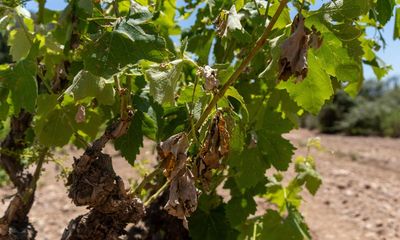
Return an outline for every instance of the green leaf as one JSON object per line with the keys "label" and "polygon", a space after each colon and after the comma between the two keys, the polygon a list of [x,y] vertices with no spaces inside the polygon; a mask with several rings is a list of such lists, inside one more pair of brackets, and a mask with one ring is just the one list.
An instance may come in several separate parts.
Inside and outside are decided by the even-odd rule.
{"label": "green leaf", "polygon": [[144,118],[144,114],[138,110],[134,116],[132,120],[131,124],[126,134],[118,138],[114,141],[114,145],[115,149],[120,151],[122,156],[126,158],[131,165],[133,165],[135,161],[137,153],[139,154],[140,149],[143,145],[143,128],[142,126]]}
{"label": "green leaf", "polygon": [[243,150],[245,137],[245,132],[243,128],[237,123],[232,124],[234,125],[230,131],[230,139],[229,146],[231,155],[232,154],[240,153]]}
{"label": "green leaf", "polygon": [[337,21],[352,20],[359,17],[360,16],[366,14],[370,8],[370,0],[343,0],[339,1],[331,1],[323,6],[319,11],[322,14],[331,14],[333,20]]}
{"label": "green leaf", "polygon": [[247,107],[243,98],[240,94],[234,87],[231,87],[226,91],[225,96],[228,96],[233,98],[240,102],[242,109],[242,115],[243,121],[244,123],[248,122],[249,114]]}
{"label": "green leaf", "polygon": [[239,11],[241,10],[245,3],[245,1],[243,0],[236,0],[235,3],[236,10]]}
{"label": "green leaf", "polygon": [[85,67],[88,71],[101,77],[109,78],[112,75],[118,72],[128,64],[134,64],[141,60],[148,60],[158,62],[164,60],[168,54],[165,48],[165,40],[156,33],[154,26],[137,19],[131,19],[120,22],[114,31],[103,33],[100,38],[95,40],[86,46],[82,54]]}
{"label": "green leaf", "polygon": [[[39,121],[36,121],[36,124],[34,128],[39,143],[45,146],[52,147],[57,146],[61,147],[67,144],[72,136],[74,131],[69,123],[70,120],[66,114],[61,109],[57,109],[52,111],[45,116],[41,117]],[[51,108],[49,105],[43,108]]]}
{"label": "green leaf", "polygon": [[284,213],[287,209],[287,203],[289,203],[294,206],[299,207],[301,202],[301,198],[300,193],[302,189],[301,186],[294,181],[290,182],[288,186],[284,187],[281,183],[272,178],[271,179],[272,181],[267,184],[267,191],[265,195],[266,199],[270,202],[276,205],[280,213]]}
{"label": "green leaf", "polygon": [[[313,52],[318,59],[319,65],[330,75],[336,77],[339,81],[353,83],[360,83],[363,79],[361,61],[361,57],[358,59],[351,55],[357,55],[360,53],[353,53],[357,48],[356,44],[362,44],[358,41],[353,41],[360,37],[361,30],[350,24],[341,24],[333,26],[323,18],[319,16],[312,16],[306,19],[306,25],[310,28],[315,27],[322,33],[323,41],[321,48]],[[352,48],[346,47],[351,45]]]}
{"label": "green leaf", "polygon": [[36,116],[40,117],[45,116],[50,112],[56,109],[56,107],[58,103],[57,99],[58,97],[59,96],[55,94],[53,95],[45,94],[41,94],[38,96],[37,103],[37,109]]}
{"label": "green leaf", "polygon": [[178,80],[181,76],[182,67],[184,62],[181,60],[176,60],[167,64],[157,64],[153,65],[145,71],[145,75],[150,87],[150,94],[154,99],[156,101],[161,104],[165,104],[174,105],[175,101],[176,88]]}
{"label": "green leaf", "polygon": [[231,154],[228,160],[228,164],[236,169],[236,173],[234,177],[237,183],[240,188],[247,188],[255,186],[260,182],[265,181],[265,174],[268,164],[263,161],[261,154],[257,148],[253,148],[244,150],[239,154]]}
{"label": "green leaf", "polygon": [[3,121],[7,119],[8,118],[9,108],[9,104],[7,101],[9,95],[9,91],[6,87],[4,83],[0,81],[0,121]]}
{"label": "green leaf", "polygon": [[87,97],[96,97],[100,103],[107,105],[113,105],[115,97],[114,99],[115,92],[113,88],[111,83],[108,82],[104,79],[94,75],[87,71],[82,70],[74,77],[73,82],[69,88],[66,91],[67,94],[72,94],[75,100],[78,101],[83,99]]}
{"label": "green leaf", "polygon": [[256,132],[258,141],[257,146],[260,150],[264,156],[264,158],[278,170],[287,170],[288,167],[295,149],[293,145],[288,140],[284,139],[281,135],[291,130],[293,126],[291,122],[287,119],[283,119],[280,113],[274,111],[270,109],[266,109],[264,114],[262,118],[258,119]]}
{"label": "green leaf", "polygon": [[270,134],[266,132],[262,131],[257,131],[258,140],[258,144],[262,152],[266,157],[267,160],[278,170],[287,170],[293,154],[295,149],[293,145],[287,140],[282,137],[278,134]]}
{"label": "green leaf", "polygon": [[298,174],[297,178],[296,178],[299,183],[301,185],[305,183],[306,187],[311,194],[314,196],[322,183],[322,179],[319,173],[316,171],[315,166],[314,159],[310,156],[306,158],[302,157],[297,158],[295,164],[295,169]]}
{"label": "green leaf", "polygon": [[375,58],[370,61],[365,61],[363,62],[371,66],[378,80],[380,80],[389,73],[390,70],[392,70],[392,66],[390,65],[386,65],[386,63],[380,58],[375,56]]}
{"label": "green leaf", "polygon": [[189,219],[189,232],[191,239],[196,240],[211,240],[232,239],[236,239],[237,235],[237,230],[232,229],[226,217],[224,205],[220,204],[219,206],[215,208],[208,211],[204,211],[203,209],[198,209]]}
{"label": "green leaf", "polygon": [[330,78],[326,71],[322,68],[318,58],[314,55],[312,51],[309,51],[308,61],[309,65],[309,69],[308,74],[304,81],[300,83],[294,83],[293,81],[281,82],[277,87],[280,89],[286,89],[291,97],[299,106],[312,113],[317,114],[326,101],[333,95],[333,90]]}
{"label": "green leaf", "polygon": [[10,53],[12,56],[13,61],[17,62],[18,61],[28,56],[30,48],[31,48],[31,40],[27,37],[29,36],[26,35],[30,33],[24,31],[24,29],[20,28],[16,28],[9,33],[8,45],[10,46]]}
{"label": "green leaf", "polygon": [[383,25],[385,25],[390,19],[393,14],[393,10],[395,5],[395,0],[377,0],[376,6],[377,14],[378,12],[377,17],[378,21]]}
{"label": "green leaf", "polygon": [[6,85],[11,91],[11,98],[15,113],[19,113],[20,109],[24,109],[30,112],[35,112],[36,100],[37,102],[38,88],[36,78],[37,65],[36,56],[38,52],[39,42],[33,44],[28,56],[20,61],[13,67],[0,70],[0,80],[4,80]]}
{"label": "green leaf", "polygon": [[200,34],[195,34],[194,36],[190,36],[187,49],[189,51],[196,54],[198,57],[198,63],[199,65],[208,63],[208,59],[210,51],[213,41],[215,35],[214,30],[204,29],[203,29]]}
{"label": "green leaf", "polygon": [[177,11],[176,10],[176,0],[171,0],[169,1],[164,1],[162,4],[162,8],[160,12],[160,15],[155,22],[156,25],[161,27],[167,34],[172,35],[176,35],[180,34],[180,28],[177,21],[175,19]]}
{"label": "green leaf", "polygon": [[259,130],[269,134],[279,134],[288,133],[293,128],[293,124],[287,119],[282,117],[282,113],[275,111],[274,110],[270,108],[266,108],[264,112],[257,121],[256,130]]}
{"label": "green leaf", "polygon": [[246,221],[246,220],[250,214],[254,214],[256,211],[256,204],[252,196],[251,195],[243,196],[245,195],[241,196],[236,196],[232,197],[230,201],[227,204],[225,208],[227,218],[232,226],[237,226],[241,224]]}
{"label": "green leaf", "polygon": [[0,121],[3,121],[7,119],[9,115],[9,105],[7,101],[0,101]]}
{"label": "green leaf", "polygon": [[263,218],[263,226],[261,234],[259,239],[272,240],[284,240],[288,239],[293,240],[308,240],[312,238],[305,223],[303,218],[297,210],[293,207],[289,205],[289,215],[285,218],[281,217],[278,212],[269,209]]}
{"label": "green leaf", "polygon": [[395,19],[394,30],[393,39],[400,39],[400,7],[398,7],[397,9],[396,7]]}
{"label": "green leaf", "polygon": [[[76,121],[73,121],[74,128],[83,132],[90,138],[90,141],[93,141],[96,137],[105,122],[105,120],[103,116],[97,111],[93,109],[87,108],[86,110],[86,114],[85,121],[82,123],[76,123]],[[70,120],[72,123],[72,114],[76,113],[78,106],[72,106]]]}

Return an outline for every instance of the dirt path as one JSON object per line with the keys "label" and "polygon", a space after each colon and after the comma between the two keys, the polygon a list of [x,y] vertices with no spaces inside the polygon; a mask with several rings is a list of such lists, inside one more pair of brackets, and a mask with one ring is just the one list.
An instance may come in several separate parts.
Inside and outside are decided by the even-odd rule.
{"label": "dirt path", "polygon": [[[336,239],[356,240],[361,239],[400,240],[400,232],[400,140],[376,138],[350,137],[321,135],[323,145],[334,153],[324,152],[312,152],[317,161],[317,167],[323,178],[323,185],[315,197],[305,196],[305,203],[301,208],[310,226],[315,239],[327,240]],[[296,146],[304,146],[307,138],[316,135],[307,131],[301,130],[290,133],[289,137]],[[305,147],[299,147],[297,154],[305,154]]]}
{"label": "dirt path", "polygon": [[[320,135],[324,146],[335,153],[328,152],[313,152],[319,171],[323,177],[323,185],[315,197],[304,194],[305,201],[301,207],[315,240],[328,240],[332,239],[349,240],[400,240],[400,140],[373,138],[351,137]],[[62,181],[53,181],[60,170],[56,165],[49,163],[39,183],[36,200],[30,215],[31,220],[39,233],[37,239],[42,240],[50,240],[59,239],[69,220],[86,211],[86,209],[73,206],[68,198]],[[115,169],[125,180],[138,178],[138,173],[114,152],[108,148],[107,150],[113,155]],[[307,138],[317,136],[313,132],[302,130],[291,132],[287,137],[299,148],[296,154],[305,154],[305,145]],[[66,151],[60,157],[68,167],[72,160],[66,154],[78,156],[80,152],[75,150]],[[146,147],[137,158],[143,162],[152,158],[151,147]],[[9,187],[0,188],[0,199],[14,193]],[[4,204],[0,204],[0,214],[8,204],[8,200],[4,199]]]}

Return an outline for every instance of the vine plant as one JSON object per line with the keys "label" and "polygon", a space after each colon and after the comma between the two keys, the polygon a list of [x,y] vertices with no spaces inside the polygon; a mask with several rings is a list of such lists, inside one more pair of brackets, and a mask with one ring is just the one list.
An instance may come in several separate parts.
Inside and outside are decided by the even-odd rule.
{"label": "vine plant", "polygon": [[[0,32],[2,41],[7,40],[6,56],[0,66],[0,125],[2,133],[0,164],[17,190],[0,222],[0,239],[35,239],[36,231],[29,221],[28,214],[33,204],[36,186],[44,163],[53,159],[51,154],[56,148],[71,144],[85,149],[83,156],[76,156],[67,183],[68,195],[76,206],[88,206],[88,213],[75,217],[66,228],[61,239],[118,239],[130,233],[145,239],[311,239],[308,228],[298,209],[301,202],[301,192],[304,187],[312,194],[316,193],[322,181],[310,153],[295,160],[295,177],[289,181],[283,181],[296,148],[282,136],[298,126],[298,118],[306,112],[317,114],[326,101],[330,100],[335,91],[342,89],[354,97],[362,84],[364,64],[372,67],[377,77],[381,78],[390,70],[375,53],[385,41],[381,36],[382,28],[395,13],[394,39],[400,37],[400,9],[398,0],[338,0],[324,1],[306,0],[218,0],[212,1],[190,0],[69,0],[66,8],[60,12],[47,9],[45,0],[37,0],[38,10],[32,14],[23,7],[26,1],[4,0],[0,2]],[[146,137],[157,144],[157,165],[131,189],[126,189],[123,180],[114,172],[111,157],[101,151],[109,141],[132,166]],[[256,197],[270,203],[263,213],[256,212]],[[370,39],[366,33],[367,28],[374,28],[377,34]],[[125,229],[128,223],[140,222],[127,233]],[[28,165],[37,165],[33,174],[28,171]],[[311,140],[308,147],[319,146],[317,140]],[[221,186],[230,193],[224,194],[216,189]],[[190,18],[193,24],[181,23]]]}

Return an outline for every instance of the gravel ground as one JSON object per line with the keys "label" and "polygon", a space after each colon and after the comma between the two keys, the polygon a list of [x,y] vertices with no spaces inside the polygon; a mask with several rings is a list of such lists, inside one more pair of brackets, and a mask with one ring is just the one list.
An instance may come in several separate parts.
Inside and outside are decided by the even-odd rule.
{"label": "gravel ground", "polygon": [[[314,198],[308,194],[303,194],[304,202],[301,207],[303,213],[310,227],[314,239],[321,240],[339,239],[344,240],[400,240],[400,140],[383,138],[367,137],[352,137],[333,135],[323,135],[304,130],[296,130],[286,136],[298,149],[295,155],[305,155],[307,138],[320,136],[323,144],[327,150],[322,152],[312,151],[312,155],[316,158],[318,170],[323,177],[323,185]],[[50,240],[59,239],[69,220],[87,211],[85,208],[76,208],[69,200],[62,180],[55,181],[61,168],[53,163],[48,163],[38,185],[36,200],[30,213],[30,218],[38,233],[37,239]],[[108,146],[105,150],[113,156],[115,171],[128,183],[130,179],[135,179],[139,178],[139,172],[133,168]],[[70,166],[72,156],[78,156],[82,152],[71,148],[62,150],[58,155],[65,166]],[[154,158],[151,143],[147,141],[138,158],[143,163]],[[0,198],[4,200],[0,205],[0,212],[4,212],[9,201],[7,197],[15,192],[9,187],[2,187],[0,191]]]}

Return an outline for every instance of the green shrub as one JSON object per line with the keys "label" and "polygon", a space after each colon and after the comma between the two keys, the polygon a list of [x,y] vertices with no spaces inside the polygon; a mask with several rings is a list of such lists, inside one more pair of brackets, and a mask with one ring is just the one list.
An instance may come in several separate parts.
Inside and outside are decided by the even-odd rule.
{"label": "green shrub", "polygon": [[386,115],[384,117],[382,121],[382,128],[385,136],[396,137],[400,137],[400,109],[393,111]]}
{"label": "green shrub", "polygon": [[391,86],[386,82],[367,81],[357,97],[353,98],[349,96],[343,91],[337,92],[330,103],[325,106],[317,117],[311,115],[307,115],[302,118],[301,126],[310,129],[318,128],[322,133],[343,133],[351,135],[362,135],[367,136],[372,135],[396,137],[400,137],[400,90],[397,85]]}
{"label": "green shrub", "polygon": [[391,109],[376,102],[366,100],[360,97],[357,101],[357,106],[351,109],[351,110],[339,124],[339,128],[345,133],[351,135],[362,135],[366,136],[371,135],[383,135],[383,131],[381,127],[381,123],[383,116],[389,112]]}

